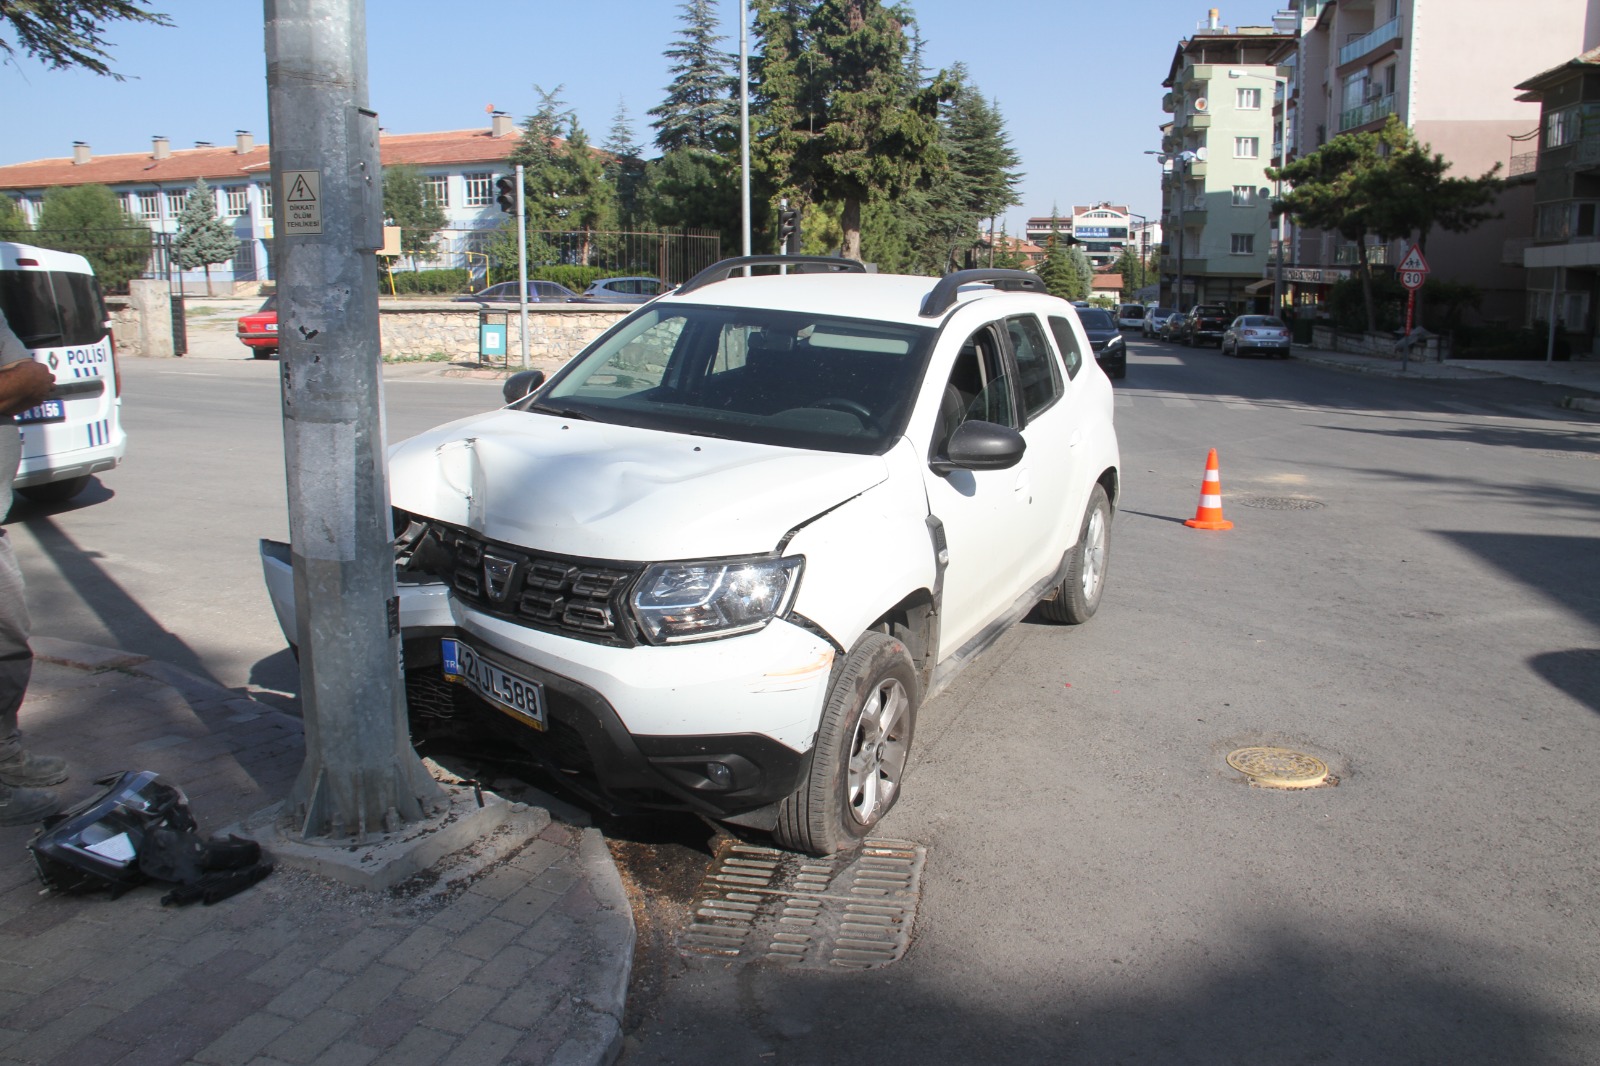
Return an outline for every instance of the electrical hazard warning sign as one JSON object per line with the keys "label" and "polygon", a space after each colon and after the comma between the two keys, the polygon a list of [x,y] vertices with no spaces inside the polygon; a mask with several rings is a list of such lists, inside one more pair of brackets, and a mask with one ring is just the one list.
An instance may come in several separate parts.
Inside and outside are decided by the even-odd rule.
{"label": "electrical hazard warning sign", "polygon": [[323,233],[320,192],[320,171],[282,171],[282,184],[285,208],[284,215],[285,233],[291,235],[319,234]]}

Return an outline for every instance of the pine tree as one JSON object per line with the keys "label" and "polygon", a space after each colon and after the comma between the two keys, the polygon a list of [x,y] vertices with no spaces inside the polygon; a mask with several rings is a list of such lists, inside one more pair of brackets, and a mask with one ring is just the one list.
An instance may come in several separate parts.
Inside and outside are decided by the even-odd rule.
{"label": "pine tree", "polygon": [[724,38],[716,33],[718,22],[709,0],[688,0],[680,5],[684,25],[678,35],[678,42],[663,54],[673,61],[673,78],[664,101],[647,113],[655,117],[656,145],[664,152],[687,148],[726,153],[738,144],[739,131],[736,100],[737,76],[730,70],[731,56],[716,47]]}
{"label": "pine tree", "polygon": [[618,220],[621,229],[632,230],[639,225],[644,208],[642,198],[645,179],[645,165],[642,157],[643,149],[635,140],[635,136],[625,103],[619,101],[610,132],[602,147],[607,156],[605,164],[606,179],[615,191]]}
{"label": "pine tree", "polygon": [[48,4],[33,0],[6,0],[0,3],[0,22],[17,38],[17,46],[0,36],[0,52],[6,62],[14,61],[17,48],[53,69],[80,68],[121,81],[125,77],[111,70],[102,32],[104,23],[119,20],[165,26],[174,25],[165,14],[140,10],[148,0],[49,0]]}
{"label": "pine tree", "polygon": [[204,266],[208,296],[214,295],[209,266],[229,261],[236,252],[239,242],[231,227],[218,219],[214,195],[203,178],[197,178],[194,186],[186,196],[184,205],[177,217],[177,232],[173,241],[173,251],[178,265],[186,270]]}

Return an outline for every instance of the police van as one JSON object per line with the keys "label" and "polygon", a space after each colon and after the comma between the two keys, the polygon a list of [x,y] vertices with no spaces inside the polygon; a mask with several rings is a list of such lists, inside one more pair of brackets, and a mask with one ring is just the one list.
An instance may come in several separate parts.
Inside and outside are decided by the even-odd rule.
{"label": "police van", "polygon": [[12,330],[56,379],[55,388],[43,403],[15,417],[22,439],[21,460],[15,484],[17,494],[36,502],[59,502],[75,496],[87,486],[91,475],[117,467],[126,452],[126,437],[120,423],[120,382],[106,307],[92,268],[84,256],[0,240],[0,306]]}

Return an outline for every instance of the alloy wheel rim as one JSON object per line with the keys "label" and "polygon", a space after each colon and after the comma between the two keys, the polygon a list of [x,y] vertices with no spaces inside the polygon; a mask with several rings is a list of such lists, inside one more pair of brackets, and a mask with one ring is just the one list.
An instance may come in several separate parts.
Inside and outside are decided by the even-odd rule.
{"label": "alloy wheel rim", "polygon": [[865,701],[852,739],[847,775],[847,801],[856,823],[868,826],[875,824],[892,803],[897,793],[908,751],[905,729],[910,702],[905,688],[897,678],[886,678],[879,682]]}
{"label": "alloy wheel rim", "polygon": [[1081,572],[1081,587],[1086,602],[1093,602],[1101,581],[1104,569],[1106,552],[1105,518],[1103,509],[1096,507],[1091,514],[1085,537],[1083,566]]}

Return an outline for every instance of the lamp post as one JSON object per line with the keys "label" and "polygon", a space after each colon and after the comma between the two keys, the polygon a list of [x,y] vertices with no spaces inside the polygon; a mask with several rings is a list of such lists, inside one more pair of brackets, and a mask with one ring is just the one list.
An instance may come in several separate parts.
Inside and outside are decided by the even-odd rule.
{"label": "lamp post", "polygon": [[1173,166],[1172,172],[1175,179],[1176,208],[1174,212],[1177,222],[1178,243],[1177,270],[1173,306],[1179,312],[1183,311],[1184,279],[1183,267],[1185,236],[1185,203],[1186,185],[1193,163],[1197,156],[1194,151],[1186,150],[1170,156],[1164,153],[1145,152],[1157,155],[1158,161],[1164,165],[1170,162]]}
{"label": "lamp post", "polygon": [[[1289,135],[1288,98],[1288,78],[1277,74],[1267,75],[1230,68],[1227,75],[1232,79],[1251,77],[1272,81],[1276,97],[1278,86],[1282,86],[1281,104],[1282,108],[1282,120],[1279,138],[1278,168],[1281,173],[1285,165]],[[1274,315],[1282,314],[1283,309],[1283,261],[1285,250],[1284,215],[1279,213],[1276,220],[1274,271]],[[1275,182],[1275,200],[1282,200],[1282,178]]]}
{"label": "lamp post", "polygon": [[1128,217],[1137,219],[1141,222],[1140,236],[1135,239],[1136,256],[1140,264],[1142,278],[1147,259],[1147,250],[1149,221],[1147,217],[1132,211],[1127,211]]}

